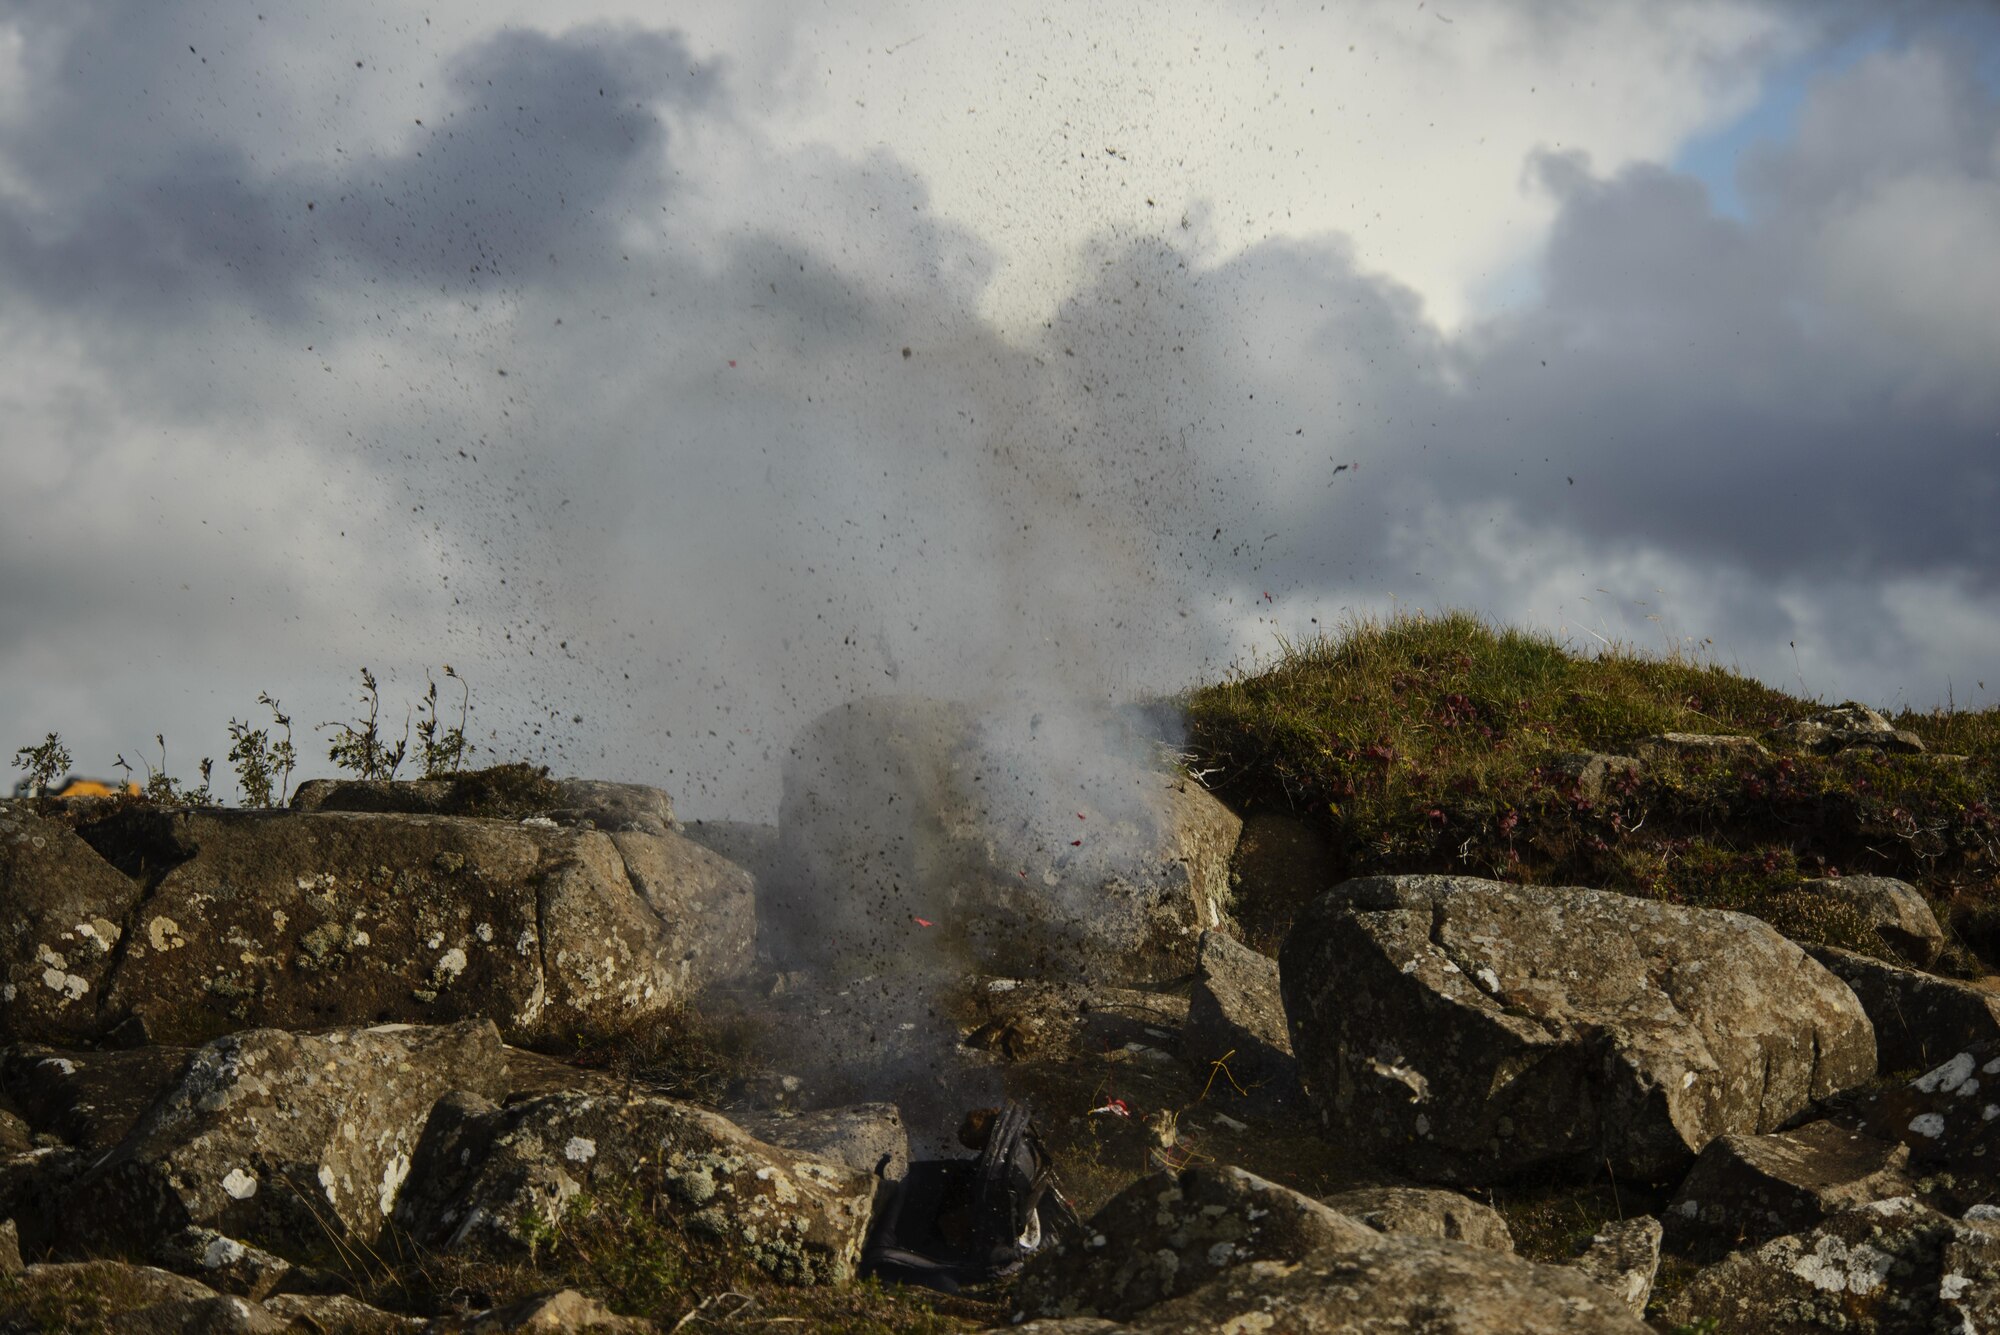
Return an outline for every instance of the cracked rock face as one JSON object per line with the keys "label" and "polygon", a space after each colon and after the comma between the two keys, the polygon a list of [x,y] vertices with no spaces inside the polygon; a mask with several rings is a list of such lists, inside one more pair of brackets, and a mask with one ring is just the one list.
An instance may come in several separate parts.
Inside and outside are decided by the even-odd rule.
{"label": "cracked rock face", "polygon": [[1772,929],[1743,915],[1673,906],[1597,891],[1508,885],[1469,878],[1406,876],[1350,880],[1319,898],[1296,924],[1281,953],[1281,975],[1294,1048],[1326,1134],[1358,1138],[1415,1177],[1478,1185],[1546,1169],[1612,1168],[1641,1180],[1672,1181],[1717,1135],[1773,1131],[1815,1099],[1861,1082],[1876,1070],[1872,1027],[1849,988]]}
{"label": "cracked rock face", "polygon": [[748,877],[679,836],[531,826],[477,818],[318,812],[139,809],[116,814],[82,832],[102,855],[68,893],[108,923],[98,934],[118,941],[98,972],[79,982],[91,1008],[27,1010],[14,1017],[18,1036],[54,1039],[96,1038],[135,1017],[154,1040],[195,1040],[241,1027],[311,1028],[386,1021],[433,1023],[491,1017],[512,1041],[570,1041],[579,1033],[612,1030],[678,1005],[704,984],[747,963],[755,918]]}
{"label": "cracked rock face", "polygon": [[58,1043],[96,1036],[107,983],[132,909],[142,888],[101,859],[90,846],[63,825],[36,815],[30,802],[0,801],[0,1041],[36,1039]]}
{"label": "cracked rock face", "polygon": [[384,1026],[307,1035],[256,1029],[215,1041],[195,1051],[179,1080],[148,1110],[116,1149],[82,1176],[68,1196],[66,1226],[78,1247],[138,1250],[190,1228],[211,1229],[228,1238],[279,1251],[313,1251],[334,1242],[373,1240],[393,1210],[432,1107],[450,1089],[491,1089],[506,1076],[506,1055],[491,1021],[445,1027]]}
{"label": "cracked rock face", "polygon": [[759,1141],[720,1114],[658,1096],[559,1093],[499,1108],[458,1093],[440,1105],[413,1164],[411,1189],[398,1214],[399,1223],[429,1246],[507,1256],[528,1252],[534,1220],[549,1228],[559,1224],[586,1192],[603,1208],[669,1211],[689,1234],[730,1247],[778,1279],[801,1283],[831,1283],[852,1277],[872,1216],[876,1178],[840,1163]]}

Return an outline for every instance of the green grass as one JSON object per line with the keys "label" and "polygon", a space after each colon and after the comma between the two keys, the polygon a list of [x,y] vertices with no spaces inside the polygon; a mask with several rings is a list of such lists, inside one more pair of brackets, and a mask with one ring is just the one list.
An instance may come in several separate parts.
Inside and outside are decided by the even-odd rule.
{"label": "green grass", "polygon": [[[1753,912],[1801,939],[1866,946],[1860,922],[1799,888],[1809,877],[1865,873],[1895,876],[1919,885],[1964,943],[1947,964],[1958,972],[1988,972],[2000,946],[2000,710],[1905,712],[1891,720],[1960,762],[1924,756],[1827,757],[1778,751],[1767,757],[1659,763],[1590,797],[1553,762],[1563,753],[1631,754],[1640,739],[1665,732],[1760,735],[1824,707],[1708,661],[1614,647],[1586,654],[1543,634],[1500,628],[1467,613],[1354,622],[1336,634],[1284,646],[1276,663],[1194,692],[1188,700],[1194,752],[1218,794],[1238,808],[1289,811],[1329,840],[1335,876],[1429,871],[1614,889],[1674,902]],[[1243,907],[1270,946],[1292,907],[1263,912],[1253,901]]]}

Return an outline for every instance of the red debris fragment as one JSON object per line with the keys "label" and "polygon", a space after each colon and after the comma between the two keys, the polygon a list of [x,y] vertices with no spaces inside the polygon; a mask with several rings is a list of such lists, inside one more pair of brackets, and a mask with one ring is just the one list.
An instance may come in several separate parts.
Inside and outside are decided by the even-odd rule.
{"label": "red debris fragment", "polygon": [[1081,845],[1082,841],[1081,839],[1071,841],[1071,846],[1076,847]]}
{"label": "red debris fragment", "polygon": [[1075,813],[1079,820],[1083,820],[1087,819],[1085,813],[1078,811],[1080,812]]}
{"label": "red debris fragment", "polygon": [[737,368],[737,361],[731,358],[728,362],[729,367],[733,368]]}
{"label": "red debris fragment", "polygon": [[1091,1109],[1087,1115],[1109,1114],[1129,1118],[1133,1115],[1131,1107],[1123,1098],[1110,1098],[1104,1105]]}
{"label": "red debris fragment", "polygon": [[922,927],[931,927],[935,924],[929,920],[912,915],[912,921]]}

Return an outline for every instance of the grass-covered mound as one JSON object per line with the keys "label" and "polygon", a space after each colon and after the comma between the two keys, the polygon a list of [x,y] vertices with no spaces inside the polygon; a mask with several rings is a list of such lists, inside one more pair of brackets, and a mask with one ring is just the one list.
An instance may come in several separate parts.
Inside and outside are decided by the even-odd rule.
{"label": "grass-covered mound", "polygon": [[[1714,664],[1617,648],[1583,654],[1544,634],[1498,628],[1471,614],[1356,622],[1337,634],[1287,646],[1271,666],[1200,690],[1189,699],[1193,746],[1212,789],[1240,810],[1288,811],[1328,840],[1327,873],[1334,878],[1379,873],[1436,872],[1615,889],[1679,903],[1749,911],[1799,939],[1858,946],[1859,922],[1801,887],[1809,878],[1858,874],[1892,875],[1919,886],[1957,939],[1941,968],[1984,973],[2000,960],[2000,709],[1904,712],[1890,721],[1924,740],[1926,755],[1857,752],[1826,756],[1773,747],[1769,755],[1655,761],[1588,792],[1561,757],[1589,752],[1631,755],[1641,739],[1667,733],[1762,735],[1825,708]],[[1244,923],[1260,946],[1272,950],[1303,899],[1323,884],[1243,903]]]}

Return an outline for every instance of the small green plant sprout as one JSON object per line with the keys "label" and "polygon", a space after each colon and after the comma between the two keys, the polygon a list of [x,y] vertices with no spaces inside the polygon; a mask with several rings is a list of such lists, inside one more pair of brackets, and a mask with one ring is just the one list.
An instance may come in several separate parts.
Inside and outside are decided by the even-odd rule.
{"label": "small green plant sprout", "polygon": [[273,727],[283,729],[283,739],[274,741],[270,729],[252,729],[247,721],[230,720],[229,729],[233,744],[227,756],[236,772],[244,806],[269,807],[284,804],[288,797],[289,778],[296,761],[290,717],[282,712],[280,704],[266,692],[260,692],[257,702],[269,708],[273,716]]}
{"label": "small green plant sprout", "polygon": [[363,688],[358,700],[367,710],[366,716],[355,723],[327,723],[320,725],[320,730],[336,729],[336,734],[329,746],[328,758],[337,767],[365,780],[392,780],[406,756],[411,726],[407,717],[404,735],[392,748],[383,741],[379,722],[380,698],[378,683],[371,671],[364,666],[361,670]]}
{"label": "small green plant sprout", "polygon": [[38,746],[18,748],[13,757],[13,764],[26,772],[26,780],[16,788],[17,795],[43,798],[69,770],[73,758],[56,733],[50,732]]}
{"label": "small green plant sprout", "polygon": [[456,726],[441,732],[438,711],[438,685],[427,674],[428,690],[418,710],[419,720],[416,727],[420,745],[419,753],[425,778],[436,778],[459,773],[464,757],[476,749],[466,741],[465,730],[469,715],[469,686],[447,663],[442,670],[446,678],[458,681],[461,687],[461,703]]}
{"label": "small green plant sprout", "polygon": [[[189,786],[174,780],[167,771],[167,757],[163,734],[156,734],[155,740],[161,751],[161,760],[158,766],[142,759],[148,774],[142,793],[149,800],[160,804],[205,806],[212,804],[211,783],[213,760],[206,757],[197,766],[202,779],[199,786]],[[120,753],[113,763],[130,775],[133,768]]]}

